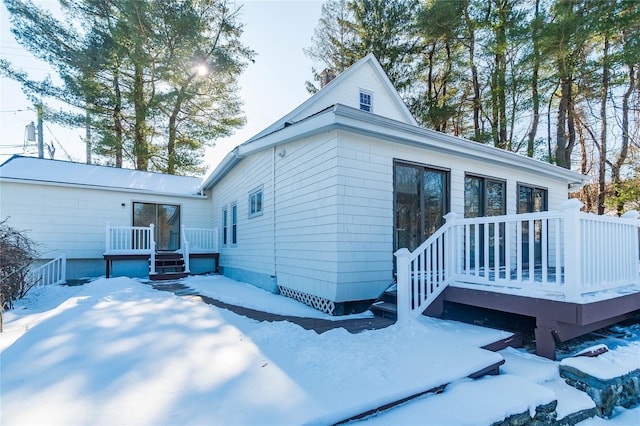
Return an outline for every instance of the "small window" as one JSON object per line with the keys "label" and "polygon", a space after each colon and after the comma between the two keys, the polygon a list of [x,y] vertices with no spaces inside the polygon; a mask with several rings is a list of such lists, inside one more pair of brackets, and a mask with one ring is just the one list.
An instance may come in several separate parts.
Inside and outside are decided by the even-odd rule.
{"label": "small window", "polygon": [[227,208],[224,208],[222,212],[222,229],[223,229],[222,233],[223,241],[223,245],[227,245],[228,243],[228,212]]}
{"label": "small window", "polygon": [[249,194],[249,218],[262,215],[262,210],[263,192],[262,188],[260,188],[255,190]]}
{"label": "small window", "polygon": [[364,91],[360,91],[360,96],[359,94],[360,100],[360,109],[364,111],[371,112],[372,110],[372,94]]}
{"label": "small window", "polygon": [[233,245],[237,244],[237,206],[238,205],[234,204],[231,207],[231,244]]}

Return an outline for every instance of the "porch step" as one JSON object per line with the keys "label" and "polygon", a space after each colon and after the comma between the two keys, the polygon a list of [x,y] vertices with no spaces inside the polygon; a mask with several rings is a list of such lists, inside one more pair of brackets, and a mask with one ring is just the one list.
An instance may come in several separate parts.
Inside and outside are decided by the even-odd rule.
{"label": "porch step", "polygon": [[171,280],[183,278],[189,275],[185,270],[185,264],[183,256],[181,253],[158,253],[155,257],[155,274],[150,274],[150,280],[156,281],[163,280]]}
{"label": "porch step", "polygon": [[397,290],[387,290],[371,305],[370,310],[374,315],[384,318],[395,320],[397,320]]}
{"label": "porch step", "polygon": [[162,273],[150,274],[148,278],[152,281],[160,281],[175,280],[183,278],[189,276],[189,273],[185,272],[171,272],[167,273]]}

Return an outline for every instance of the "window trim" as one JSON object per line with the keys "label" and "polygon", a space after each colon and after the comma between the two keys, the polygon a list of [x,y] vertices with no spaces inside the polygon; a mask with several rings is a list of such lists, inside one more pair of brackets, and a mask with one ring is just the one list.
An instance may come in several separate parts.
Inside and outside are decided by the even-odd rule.
{"label": "window trim", "polygon": [[235,202],[230,205],[231,219],[230,221],[231,225],[231,232],[230,245],[233,247],[237,246],[237,239],[238,217],[238,211],[237,202]]}
{"label": "window trim", "polygon": [[[373,92],[363,89],[359,89],[359,109],[362,111],[369,112],[373,113]],[[368,97],[369,102],[368,104],[363,102],[363,95]],[[368,109],[363,108],[365,105]]]}
{"label": "window trim", "polygon": [[464,201],[464,211],[463,216],[467,219],[466,204],[466,178],[473,178],[480,179],[483,181],[482,192],[482,215],[477,217],[486,217],[487,206],[486,183],[488,181],[499,183],[503,184],[504,186],[502,201],[503,210],[502,215],[507,214],[507,180],[491,176],[467,172],[465,172],[464,179]]}
{"label": "window trim", "polygon": [[[159,216],[159,206],[165,206],[176,207],[178,213],[177,218],[178,222],[177,229],[177,235],[176,248],[161,249],[156,247],[158,251],[173,251],[181,249],[182,241],[182,206],[180,203],[158,202],[151,201],[131,200],[131,218],[130,223],[135,227],[136,211],[136,204],[143,204],[155,206],[155,217],[153,222],[154,226],[154,239],[157,246],[159,243],[159,235],[158,235],[160,227],[158,222]],[[136,226],[142,226],[146,227],[151,224],[141,224]]]}
{"label": "window trim", "polygon": [[[249,192],[248,201],[248,217],[251,218],[262,216],[264,213],[264,194],[263,187],[262,185]],[[259,198],[259,208],[254,212],[254,197]],[[257,201],[256,204],[257,207]]]}
{"label": "window trim", "polygon": [[228,208],[226,205],[222,210],[222,245],[227,247],[228,243]]}
{"label": "window trim", "polygon": [[518,181],[516,184],[516,208],[515,210],[518,215],[519,213],[520,193],[520,189],[523,187],[530,188],[534,190],[539,190],[544,191],[546,195],[544,202],[543,211],[548,211],[549,207],[549,188],[547,187],[527,183]]}

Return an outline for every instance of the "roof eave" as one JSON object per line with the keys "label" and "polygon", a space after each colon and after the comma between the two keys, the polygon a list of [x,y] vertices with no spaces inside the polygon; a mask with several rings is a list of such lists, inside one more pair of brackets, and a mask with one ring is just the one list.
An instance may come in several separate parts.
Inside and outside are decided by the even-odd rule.
{"label": "roof eave", "polygon": [[99,190],[105,191],[144,194],[197,199],[206,199],[207,197],[200,193],[189,194],[183,193],[168,192],[145,189],[103,186],[87,184],[77,184],[65,182],[46,181],[40,180],[8,177],[4,176],[0,176],[0,182],[29,184],[36,185],[86,189]]}
{"label": "roof eave", "polygon": [[342,130],[406,145],[437,150],[446,153],[469,158],[480,159],[499,164],[518,167],[525,170],[565,180],[569,184],[582,185],[589,180],[587,176],[547,163],[511,152],[450,135],[393,120],[339,104],[332,108],[257,139],[251,143],[241,145],[229,153],[204,183],[202,189],[209,189],[222,179],[243,158],[253,153],[285,144],[289,142],[332,130]]}

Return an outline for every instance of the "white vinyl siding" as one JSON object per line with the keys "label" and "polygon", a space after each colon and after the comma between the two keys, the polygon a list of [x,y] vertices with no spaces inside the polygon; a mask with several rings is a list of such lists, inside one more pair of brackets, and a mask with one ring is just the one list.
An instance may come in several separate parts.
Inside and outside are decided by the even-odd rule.
{"label": "white vinyl siding", "polygon": [[[224,208],[228,209],[229,234],[227,247],[221,247],[220,254],[220,265],[224,268],[251,271],[269,276],[274,275],[273,246],[273,224],[272,179],[273,173],[272,164],[274,152],[270,149],[252,155],[241,162],[223,179],[212,189],[211,200],[215,223],[222,223],[222,213]],[[249,218],[249,193],[256,189],[258,184],[262,186],[262,215]],[[236,203],[237,209],[237,242],[235,247],[231,247],[231,212],[230,207],[232,203]]]}
{"label": "white vinyl siding", "polygon": [[299,112],[291,121],[297,121],[303,119],[328,107],[336,104],[340,104],[354,108],[360,109],[360,91],[371,94],[376,94],[376,96],[371,98],[374,103],[373,109],[375,114],[383,116],[410,124],[406,117],[397,104],[393,102],[392,94],[388,92],[388,88],[383,83],[380,77],[372,67],[366,66],[357,70],[357,72],[351,75],[352,81],[335,81],[332,83],[331,92],[326,94],[318,104],[313,105],[313,110],[304,110]]}
{"label": "white vinyl siding", "polygon": [[331,131],[252,154],[243,160],[215,187],[212,195],[215,205],[229,205],[239,193],[250,194],[258,184],[263,183],[263,215],[249,219],[250,197],[238,198],[238,249],[233,252],[223,249],[221,253],[221,265],[275,276],[279,285],[338,302],[376,298],[393,280],[393,160],[412,162],[449,170],[451,210],[464,216],[464,180],[467,173],[488,176],[506,182],[506,202],[507,214],[515,213],[517,181],[534,181],[549,189],[549,207],[557,209],[567,196],[566,183],[503,166],[498,166],[464,156],[455,156],[385,141],[344,131]]}
{"label": "white vinyl siding", "polygon": [[35,183],[19,183],[4,181],[0,185],[3,199],[11,200],[11,203],[0,203],[0,217],[4,218],[9,217],[9,225],[19,229],[27,230],[27,235],[39,244],[38,249],[43,258],[54,258],[65,252],[68,259],[98,259],[103,262],[103,256],[105,249],[105,229],[107,221],[113,226],[132,226],[132,203],[137,202],[178,205],[181,211],[181,223],[187,227],[204,228],[213,228],[209,206],[209,200],[175,196],[155,195],[143,192],[140,193],[48,185],[42,185]]}

